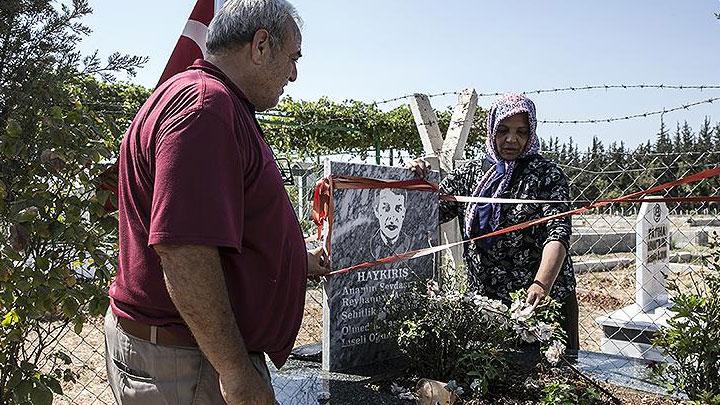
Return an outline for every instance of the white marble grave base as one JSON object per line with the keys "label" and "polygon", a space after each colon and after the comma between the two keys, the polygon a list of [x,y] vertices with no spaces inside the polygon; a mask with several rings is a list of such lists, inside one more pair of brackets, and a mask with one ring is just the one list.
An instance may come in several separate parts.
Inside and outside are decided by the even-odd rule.
{"label": "white marble grave base", "polygon": [[601,351],[604,353],[654,361],[668,361],[667,357],[659,350],[652,346],[651,342],[654,335],[661,327],[667,325],[667,321],[672,315],[669,304],[644,312],[638,304],[633,304],[616,311],[606,316],[599,317],[595,320],[603,327],[604,335],[601,341]]}

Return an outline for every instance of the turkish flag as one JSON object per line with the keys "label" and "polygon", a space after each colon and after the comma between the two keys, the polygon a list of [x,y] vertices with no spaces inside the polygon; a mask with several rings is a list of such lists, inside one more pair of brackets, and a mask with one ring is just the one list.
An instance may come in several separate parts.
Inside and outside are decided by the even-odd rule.
{"label": "turkish flag", "polygon": [[206,39],[208,27],[216,11],[222,4],[225,0],[198,0],[175,47],[159,80],[158,86],[175,74],[184,71],[188,66],[192,65],[195,60],[204,58],[206,51]]}
{"label": "turkish flag", "polygon": [[[225,0],[198,0],[169,59],[157,85],[158,86],[174,75],[184,71],[198,59],[203,59],[206,52],[206,40],[208,27],[215,13],[223,4]],[[100,175],[97,191],[104,190],[111,191],[104,203],[105,209],[109,214],[117,209],[118,181],[118,163],[116,162]]]}

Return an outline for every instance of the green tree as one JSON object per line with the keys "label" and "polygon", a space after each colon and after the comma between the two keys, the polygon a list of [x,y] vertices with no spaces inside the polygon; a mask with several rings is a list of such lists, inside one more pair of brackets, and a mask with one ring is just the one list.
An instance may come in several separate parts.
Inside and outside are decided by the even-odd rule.
{"label": "green tree", "polygon": [[659,153],[666,153],[672,151],[672,143],[668,132],[663,119],[661,117],[660,128],[658,132],[654,150]]}
{"label": "green tree", "polygon": [[[422,144],[411,112],[408,106],[401,106],[388,111],[382,111],[374,104],[350,100],[340,103],[324,98],[314,101],[296,101],[288,97],[282,100],[272,112],[260,115],[260,120],[270,144],[280,153],[299,158],[314,157],[330,154],[345,154],[362,157],[388,150],[405,151],[416,157],[423,154]],[[483,125],[485,113],[478,108],[468,139],[466,151],[469,158],[479,157],[484,149],[485,130]],[[451,117],[451,110],[437,112],[439,126],[442,133],[446,133]]]}
{"label": "green tree", "polygon": [[[622,195],[674,180],[720,163],[720,122],[712,128],[710,118],[706,117],[696,135],[688,123],[677,124],[675,134],[671,137],[662,118],[654,143],[650,140],[630,151],[623,143],[610,145],[606,150],[597,137],[593,138],[592,146],[583,154],[578,153],[572,139],[562,146],[558,154],[549,153],[550,157],[565,165],[565,171],[571,181],[572,195],[577,198],[588,199],[601,198]],[[675,187],[665,193],[671,196],[701,195],[717,195],[720,186],[716,177],[692,185]],[[687,204],[681,208],[697,210],[705,208],[715,209],[714,205],[702,204]],[[555,144],[543,143],[544,150],[555,149]],[[567,157],[563,158],[562,150],[567,146]]]}
{"label": "green tree", "polygon": [[60,381],[74,378],[66,366],[71,354],[58,349],[57,342],[69,326],[79,333],[88,317],[102,314],[107,306],[107,284],[115,265],[117,220],[102,209],[107,192],[97,193],[94,180],[115,157],[118,141],[130,116],[147,95],[147,90],[134,86],[102,82],[121,70],[132,75],[145,59],[115,54],[103,63],[95,54],[83,59],[77,50],[78,41],[90,32],[80,21],[92,11],[85,0],[64,1],[38,0],[3,0],[0,6],[0,111],[0,289],[0,403],[51,403],[53,393],[61,393]]}
{"label": "green tree", "polygon": [[672,138],[672,146],[673,150],[677,152],[682,150],[683,148],[683,144],[680,125],[679,123],[680,122],[676,123],[676,128],[674,134]]}
{"label": "green tree", "polygon": [[700,129],[697,136],[697,146],[698,150],[704,151],[711,150],[713,146],[713,139],[712,141],[713,134],[713,130],[711,126],[710,118],[706,116]]}
{"label": "green tree", "polygon": [[694,150],[695,146],[695,136],[689,124],[685,121],[681,129],[681,150],[685,152],[689,152]]}

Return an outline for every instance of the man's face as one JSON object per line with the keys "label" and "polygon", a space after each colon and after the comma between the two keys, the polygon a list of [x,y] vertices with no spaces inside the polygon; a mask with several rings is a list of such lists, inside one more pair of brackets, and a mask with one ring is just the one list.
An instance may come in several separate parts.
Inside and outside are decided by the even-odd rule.
{"label": "man's face", "polygon": [[400,233],[404,220],[406,212],[405,201],[405,196],[402,194],[397,194],[390,189],[381,189],[377,198],[374,212],[379,222],[380,230],[385,237],[392,240],[396,239]]}
{"label": "man's face", "polygon": [[286,24],[283,44],[275,44],[271,51],[267,64],[263,67],[261,81],[259,89],[258,100],[254,102],[255,106],[258,111],[264,111],[277,105],[286,85],[290,82],[294,82],[297,78],[297,63],[301,55],[301,46],[302,38],[299,29],[293,20],[290,18]]}

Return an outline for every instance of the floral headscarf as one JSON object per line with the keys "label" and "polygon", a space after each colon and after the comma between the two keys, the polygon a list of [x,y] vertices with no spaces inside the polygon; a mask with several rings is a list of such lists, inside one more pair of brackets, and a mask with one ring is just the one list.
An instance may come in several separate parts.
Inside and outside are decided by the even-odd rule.
{"label": "floral headscarf", "polygon": [[[529,136],[525,149],[518,158],[519,159],[538,154],[540,146],[536,131],[537,123],[535,105],[530,99],[521,94],[510,93],[501,96],[493,103],[487,117],[487,123],[486,158],[495,164],[483,176],[472,196],[477,197],[499,197],[509,186],[516,163],[516,161],[503,160],[496,148],[495,136],[500,121],[519,113],[527,113],[529,127]],[[465,213],[465,226],[464,233],[467,238],[478,236],[498,229],[500,224],[501,205],[492,203],[469,203]]]}

